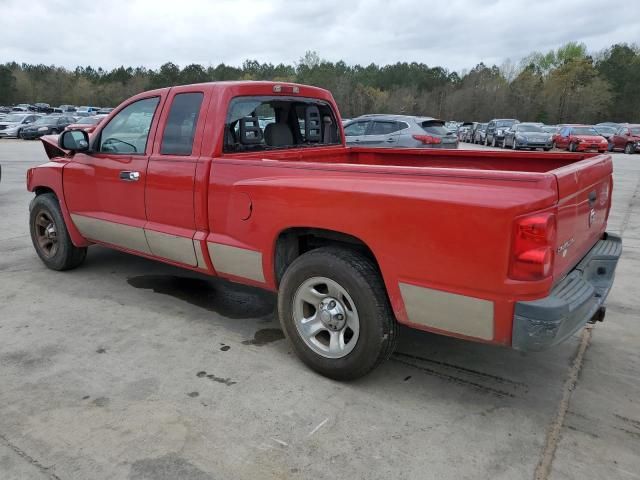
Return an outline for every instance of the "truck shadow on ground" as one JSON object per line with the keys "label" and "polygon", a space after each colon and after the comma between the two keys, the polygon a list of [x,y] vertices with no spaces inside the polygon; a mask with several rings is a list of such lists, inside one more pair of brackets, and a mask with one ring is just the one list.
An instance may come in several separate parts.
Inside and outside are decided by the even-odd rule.
{"label": "truck shadow on ground", "polygon": [[[549,354],[529,354],[505,348],[471,342],[401,327],[398,347],[388,363],[373,374],[355,383],[362,387],[391,373],[395,376],[400,375],[407,386],[423,378],[435,379],[471,390],[475,392],[505,399],[523,397],[530,391],[533,384],[547,385],[552,377],[555,383],[561,380],[575,348],[568,344],[561,349],[555,349]],[[133,287],[169,296],[232,320],[256,320],[254,338],[241,342],[246,345],[264,345],[285,338],[279,327],[276,312],[277,299],[274,293],[185,270],[145,259],[97,247],[92,249],[91,259],[85,268],[99,269],[110,268],[112,272],[125,276],[127,283]],[[237,325],[228,324],[234,331]],[[227,325],[222,317],[222,326]]]}

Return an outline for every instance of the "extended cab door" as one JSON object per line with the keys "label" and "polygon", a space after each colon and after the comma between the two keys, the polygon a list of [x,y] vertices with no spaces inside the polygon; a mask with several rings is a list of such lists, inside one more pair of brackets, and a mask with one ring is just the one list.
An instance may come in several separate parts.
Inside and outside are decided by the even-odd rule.
{"label": "extended cab door", "polygon": [[145,229],[147,240],[152,254],[165,259],[194,267],[205,268],[200,242],[194,242],[196,223],[194,207],[195,177],[204,131],[205,117],[212,89],[200,89],[192,86],[172,88],[167,98],[166,105],[161,116],[160,124],[147,170],[146,197],[146,206],[147,222]]}
{"label": "extended cab door", "polygon": [[151,254],[144,232],[146,220],[144,199],[147,164],[164,94],[157,94],[146,97],[136,97],[122,107],[97,133],[92,142],[92,152],[76,153],[63,170],[63,185],[66,203],[74,223],[85,238],[115,246],[122,249]]}

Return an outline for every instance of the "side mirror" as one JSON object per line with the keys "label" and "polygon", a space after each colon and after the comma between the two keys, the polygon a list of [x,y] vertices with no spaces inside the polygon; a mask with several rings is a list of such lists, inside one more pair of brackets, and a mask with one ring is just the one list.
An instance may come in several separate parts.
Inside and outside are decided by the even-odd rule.
{"label": "side mirror", "polygon": [[77,152],[87,151],[89,148],[89,140],[88,135],[85,131],[81,130],[72,130],[68,131],[64,131],[59,137],[58,144],[61,149]]}

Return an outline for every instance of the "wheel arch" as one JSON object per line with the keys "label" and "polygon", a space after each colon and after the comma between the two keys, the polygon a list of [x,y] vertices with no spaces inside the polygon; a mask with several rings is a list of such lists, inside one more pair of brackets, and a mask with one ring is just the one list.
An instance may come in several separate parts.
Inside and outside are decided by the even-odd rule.
{"label": "wheel arch", "polygon": [[288,266],[297,258],[308,251],[327,246],[336,246],[356,250],[370,258],[374,263],[378,271],[382,275],[380,265],[373,251],[368,244],[356,236],[335,230],[312,227],[289,227],[279,232],[275,240],[272,255],[274,280],[277,288]]}

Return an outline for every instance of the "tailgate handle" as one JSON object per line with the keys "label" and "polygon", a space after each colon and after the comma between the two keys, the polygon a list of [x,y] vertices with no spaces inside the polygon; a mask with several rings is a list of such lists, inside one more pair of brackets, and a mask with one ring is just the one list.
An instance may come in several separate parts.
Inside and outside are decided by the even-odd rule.
{"label": "tailgate handle", "polygon": [[597,199],[597,194],[595,190],[593,191],[591,191],[588,196],[589,204],[592,208],[593,207]]}

